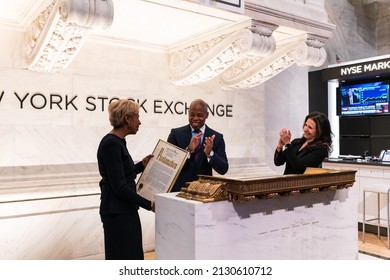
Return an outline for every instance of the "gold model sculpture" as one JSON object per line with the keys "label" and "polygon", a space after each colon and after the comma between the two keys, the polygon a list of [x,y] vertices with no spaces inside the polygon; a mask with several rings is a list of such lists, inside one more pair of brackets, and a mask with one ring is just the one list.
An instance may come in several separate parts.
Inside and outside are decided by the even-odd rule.
{"label": "gold model sculpture", "polygon": [[339,170],[316,168],[308,168],[304,174],[294,175],[285,175],[268,177],[250,178],[239,179],[201,175],[198,180],[187,184],[187,187],[183,188],[177,196],[197,201],[208,202],[227,200],[233,202],[244,202],[254,198],[263,199],[271,199],[279,196],[298,195],[311,192],[329,191],[351,187],[355,181],[355,175],[356,171],[350,170]]}

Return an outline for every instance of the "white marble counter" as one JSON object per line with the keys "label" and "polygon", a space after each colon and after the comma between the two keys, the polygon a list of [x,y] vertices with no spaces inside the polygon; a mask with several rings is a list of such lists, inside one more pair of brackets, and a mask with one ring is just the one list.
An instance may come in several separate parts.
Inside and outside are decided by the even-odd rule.
{"label": "white marble counter", "polygon": [[204,203],[176,197],[177,193],[161,194],[156,197],[156,259],[304,259],[358,259],[358,237],[357,222],[355,213],[356,205],[356,191],[352,188],[341,190],[302,195],[291,197],[282,197],[266,200],[254,200],[241,204],[237,204],[226,201]]}

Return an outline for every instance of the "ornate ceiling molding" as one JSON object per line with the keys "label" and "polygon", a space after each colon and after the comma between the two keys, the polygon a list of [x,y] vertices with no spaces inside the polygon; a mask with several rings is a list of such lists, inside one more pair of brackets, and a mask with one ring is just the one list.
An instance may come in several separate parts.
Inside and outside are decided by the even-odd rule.
{"label": "ornate ceiling molding", "polygon": [[256,21],[252,25],[251,30],[247,29],[243,29],[227,35],[223,35],[208,41],[203,42],[199,44],[188,47],[172,54],[170,58],[171,80],[177,85],[190,85],[205,82],[218,76],[240,60],[246,55],[261,58],[272,54],[275,50],[276,46],[276,42],[272,35],[277,26]]}
{"label": "ornate ceiling molding", "polygon": [[279,48],[271,55],[265,58],[257,57],[248,55],[242,58],[219,76],[219,83],[223,89],[242,89],[254,87],[262,83],[275,76],[289,67],[295,64],[302,66],[320,66],[326,61],[326,53],[323,47],[324,42],[321,41],[315,38],[311,38],[304,41],[306,42],[298,40],[289,44]]}
{"label": "ornate ceiling molding", "polygon": [[102,28],[107,28],[112,24],[114,11],[112,0],[63,0],[59,1],[53,1],[44,11],[39,14],[28,28],[25,35],[26,47],[27,69],[42,72],[58,72],[66,68],[76,55],[80,49],[90,29],[97,27]]}
{"label": "ornate ceiling molding", "polygon": [[245,29],[204,42],[200,44],[191,46],[180,51],[173,53],[170,61],[172,82],[177,85],[186,86],[205,82],[218,77],[218,82],[223,89],[239,89],[252,88],[275,76],[292,65],[296,64],[300,66],[321,66],[326,60],[326,53],[323,47],[325,39],[313,35],[299,36],[287,43],[278,47],[272,33],[277,29],[276,25],[253,20],[251,30]]}
{"label": "ornate ceiling molding", "polygon": [[328,22],[325,9],[322,7],[324,0],[307,0],[303,1],[289,0],[279,0],[277,5],[273,6],[272,1],[266,0],[245,0],[245,14],[254,19],[260,19],[263,21],[294,28],[301,30],[304,30],[308,33],[320,35],[327,38],[331,36],[334,29],[335,29],[335,25]]}
{"label": "ornate ceiling molding", "polygon": [[249,56],[245,57],[239,61],[222,74],[219,79],[219,83],[221,87],[227,90],[232,89],[240,89],[251,88],[256,86],[275,76],[292,65],[294,64],[294,48],[290,45],[289,45],[277,50],[273,55],[263,59],[259,59],[258,57],[251,57]]}
{"label": "ornate ceiling molding", "polygon": [[[294,64],[303,67],[311,66],[320,67],[326,60],[326,52],[323,46],[336,26],[326,23],[326,14],[319,3],[310,2],[298,3],[288,0],[284,0],[283,5],[278,7],[282,10],[272,9],[267,1],[251,0],[246,8],[246,14],[252,18],[252,26],[232,34],[222,36],[201,44],[192,46],[176,52],[171,55],[171,79],[174,84],[184,86],[202,83],[215,78],[223,89],[242,89],[254,87],[268,80]],[[245,48],[236,49],[234,40],[242,40],[246,42]],[[291,13],[289,8],[302,8],[300,17]]]}
{"label": "ornate ceiling molding", "polygon": [[171,54],[170,61],[170,72],[172,82],[177,85],[190,85],[207,81],[215,77],[224,71],[233,64],[245,53],[252,48],[253,33],[247,29],[243,29],[227,35],[223,35],[196,45],[193,45],[184,49]]}

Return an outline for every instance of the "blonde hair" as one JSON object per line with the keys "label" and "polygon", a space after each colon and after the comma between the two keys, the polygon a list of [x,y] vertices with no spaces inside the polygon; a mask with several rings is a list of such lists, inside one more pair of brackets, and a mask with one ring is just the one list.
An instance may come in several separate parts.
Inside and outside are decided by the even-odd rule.
{"label": "blonde hair", "polygon": [[114,128],[118,128],[123,126],[125,123],[125,117],[131,115],[138,115],[139,113],[139,104],[127,99],[122,99],[111,102],[108,107],[109,119],[110,123]]}

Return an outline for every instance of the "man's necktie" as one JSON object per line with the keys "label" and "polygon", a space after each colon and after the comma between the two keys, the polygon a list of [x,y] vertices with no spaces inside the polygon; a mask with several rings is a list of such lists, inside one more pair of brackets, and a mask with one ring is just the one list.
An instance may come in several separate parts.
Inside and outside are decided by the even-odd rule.
{"label": "man's necktie", "polygon": [[[196,162],[197,161],[201,152],[202,143],[202,139],[201,138],[196,148],[195,149],[194,154]],[[193,132],[193,136],[194,136],[200,133],[201,131],[199,129],[195,129]]]}

